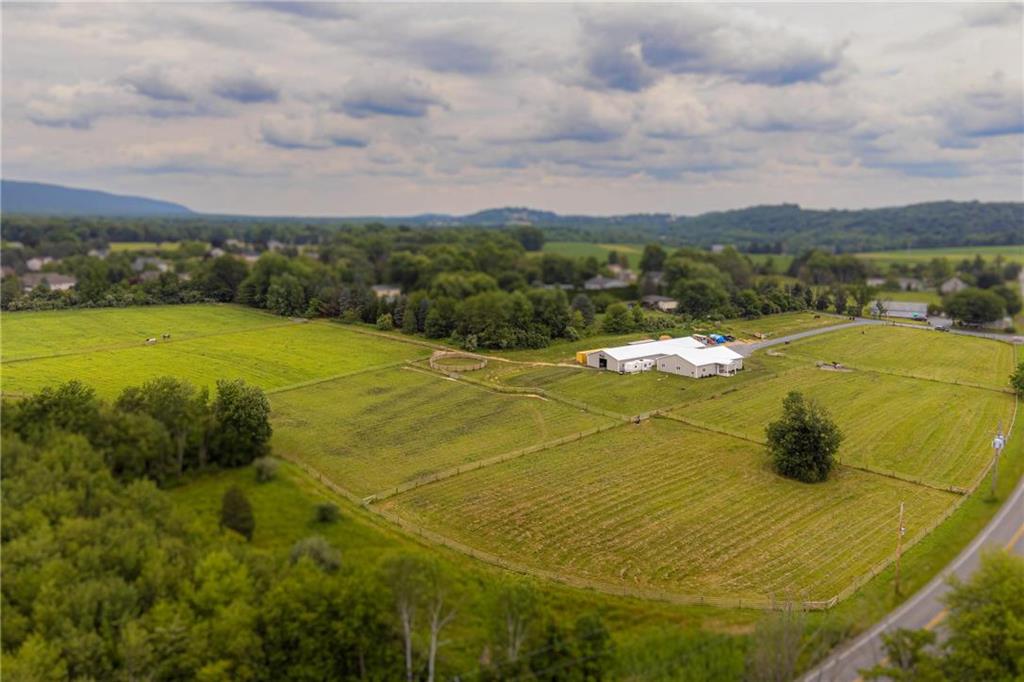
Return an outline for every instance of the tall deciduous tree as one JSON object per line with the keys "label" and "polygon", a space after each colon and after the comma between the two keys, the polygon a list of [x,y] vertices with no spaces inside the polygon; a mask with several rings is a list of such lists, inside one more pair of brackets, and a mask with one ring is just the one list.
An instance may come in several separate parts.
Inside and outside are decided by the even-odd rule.
{"label": "tall deciduous tree", "polygon": [[226,466],[238,466],[246,464],[268,453],[272,428],[269,420],[270,404],[262,389],[246,384],[242,379],[232,380],[217,380],[217,397],[213,404],[213,418],[215,425],[212,449],[216,463]]}
{"label": "tall deciduous tree", "polygon": [[175,443],[177,471],[179,475],[185,470],[185,455],[190,435],[195,435],[199,441],[205,438],[206,416],[208,409],[206,391],[197,389],[187,382],[170,377],[162,377],[146,382],[140,387],[128,387],[123,391],[116,404],[117,408],[129,412],[139,412],[147,414],[164,424]]}
{"label": "tall deciduous tree", "polygon": [[236,486],[232,486],[223,494],[221,507],[220,524],[222,528],[228,528],[244,536],[247,540],[251,540],[255,529],[255,517],[250,503],[242,490]]}
{"label": "tall deciduous tree", "polygon": [[826,480],[834,464],[834,457],[843,437],[825,409],[813,401],[806,401],[801,393],[792,390],[783,401],[783,416],[766,427],[767,446],[777,472],[784,476],[805,482],[818,482]]}

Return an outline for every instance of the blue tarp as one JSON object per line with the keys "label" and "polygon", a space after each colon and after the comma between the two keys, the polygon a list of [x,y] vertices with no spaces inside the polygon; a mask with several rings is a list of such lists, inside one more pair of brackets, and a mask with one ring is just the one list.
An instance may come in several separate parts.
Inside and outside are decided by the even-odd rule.
{"label": "blue tarp", "polygon": [[723,343],[727,340],[723,335],[717,334],[710,334],[709,337],[717,343]]}

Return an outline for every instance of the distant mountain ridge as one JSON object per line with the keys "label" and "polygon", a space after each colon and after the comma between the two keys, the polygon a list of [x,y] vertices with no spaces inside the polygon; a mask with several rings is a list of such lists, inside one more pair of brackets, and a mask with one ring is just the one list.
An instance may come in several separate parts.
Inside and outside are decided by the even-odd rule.
{"label": "distant mountain ridge", "polygon": [[33,214],[99,216],[195,216],[193,211],[181,204],[139,196],[122,195],[99,191],[73,188],[52,184],[11,180],[0,180],[0,211],[9,214]]}

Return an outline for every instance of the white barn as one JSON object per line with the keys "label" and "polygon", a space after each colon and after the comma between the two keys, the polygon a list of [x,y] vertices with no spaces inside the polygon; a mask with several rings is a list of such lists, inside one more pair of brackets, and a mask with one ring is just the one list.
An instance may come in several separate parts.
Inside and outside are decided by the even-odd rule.
{"label": "white barn", "polygon": [[716,375],[732,375],[743,367],[743,356],[724,346],[708,346],[692,337],[683,337],[666,340],[644,342],[592,351],[586,354],[586,366],[624,373],[647,371],[652,369],[697,378]]}

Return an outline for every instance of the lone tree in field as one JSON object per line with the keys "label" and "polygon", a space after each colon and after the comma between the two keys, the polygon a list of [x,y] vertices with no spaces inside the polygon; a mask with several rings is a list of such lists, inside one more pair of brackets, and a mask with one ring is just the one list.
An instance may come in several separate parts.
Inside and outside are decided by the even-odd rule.
{"label": "lone tree in field", "polygon": [[1018,396],[1024,398],[1024,360],[1018,366],[1015,372],[1010,376],[1011,385]]}
{"label": "lone tree in field", "polygon": [[773,459],[776,471],[781,475],[808,483],[826,480],[834,464],[834,457],[843,437],[827,412],[815,402],[805,400],[801,393],[792,390],[783,401],[783,416],[766,427],[767,447]]}
{"label": "lone tree in field", "polygon": [[220,523],[222,528],[228,528],[237,532],[251,541],[255,526],[254,514],[250,503],[240,488],[233,486],[223,494]]}

